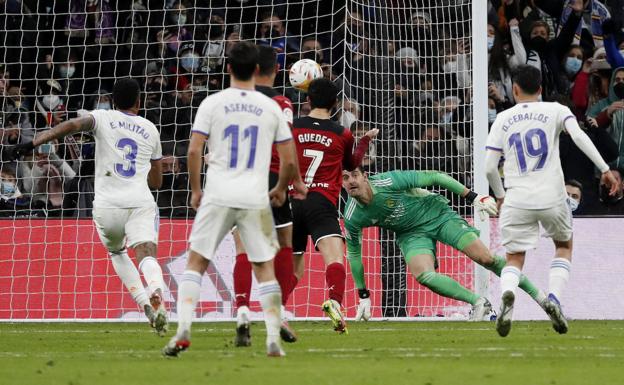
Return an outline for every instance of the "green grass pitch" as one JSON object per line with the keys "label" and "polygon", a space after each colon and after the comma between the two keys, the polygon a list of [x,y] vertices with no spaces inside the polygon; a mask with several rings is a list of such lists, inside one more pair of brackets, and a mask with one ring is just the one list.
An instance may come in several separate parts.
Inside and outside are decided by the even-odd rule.
{"label": "green grass pitch", "polygon": [[267,358],[264,353],[264,325],[255,322],[252,331],[253,347],[236,349],[232,344],[234,323],[195,323],[191,348],[177,359],[165,359],[159,354],[167,339],[158,337],[142,324],[107,323],[103,324],[67,323],[48,323],[0,324],[0,384],[124,385],[189,384],[303,384],[326,385],[371,384],[458,385],[485,384],[516,385],[591,385],[624,384],[624,321],[572,321],[568,335],[558,336],[546,322],[515,322],[509,337],[502,339],[495,333],[494,323],[438,322],[387,322],[349,323],[349,335],[336,335],[329,327],[328,322],[292,322],[299,335],[299,342],[284,345],[288,355],[283,358]]}

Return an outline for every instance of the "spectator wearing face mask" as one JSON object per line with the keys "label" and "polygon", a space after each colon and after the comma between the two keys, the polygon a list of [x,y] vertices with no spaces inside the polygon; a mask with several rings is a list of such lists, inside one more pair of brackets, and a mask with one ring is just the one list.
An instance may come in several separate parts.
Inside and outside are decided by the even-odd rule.
{"label": "spectator wearing face mask", "polygon": [[189,210],[187,206],[188,198],[188,180],[187,173],[183,172],[179,157],[174,156],[171,152],[163,152],[162,165],[163,181],[161,187],[158,189],[156,197],[157,204],[160,209],[160,216],[165,218],[172,217],[187,217]]}
{"label": "spectator wearing face mask", "polygon": [[0,166],[0,217],[11,217],[15,215],[17,209],[28,202],[19,202],[23,196],[18,187],[15,171],[15,167],[6,163],[2,163]]}
{"label": "spectator wearing face mask", "polygon": [[581,206],[582,201],[583,197],[583,185],[575,179],[570,179],[565,181],[565,186],[568,198],[567,202],[573,214],[574,215],[578,215],[583,213]]}
{"label": "spectator wearing face mask", "polygon": [[101,110],[108,110],[112,109],[112,101],[110,96],[110,92],[104,89],[99,89],[96,94],[92,96],[86,104],[87,109],[94,110],[98,109]]}
{"label": "spectator wearing face mask", "polygon": [[297,39],[288,35],[285,25],[280,17],[270,12],[261,16],[260,21],[260,27],[258,31],[258,44],[271,46],[277,51],[277,61],[281,68],[286,68],[286,54],[290,52],[296,52],[300,50],[300,45]]}
{"label": "spectator wearing face mask", "polygon": [[192,84],[192,80],[193,74],[199,72],[202,60],[199,54],[195,50],[195,42],[186,42],[181,44],[178,51],[179,55],[176,65],[169,68],[169,72],[172,74],[177,74],[174,85],[170,83],[173,89],[180,90],[186,89],[189,84]]}
{"label": "spectator wearing face mask", "polygon": [[509,23],[509,31],[511,38],[512,47],[509,47],[509,43],[505,40],[504,34],[493,24],[488,24],[488,51],[489,55],[488,64],[488,95],[496,104],[496,110],[501,111],[514,105],[514,99],[512,89],[511,70],[521,64],[526,63],[526,51],[524,47],[520,33],[518,19],[512,19]]}
{"label": "spectator wearing face mask", "polygon": [[201,71],[207,73],[224,73],[225,58],[226,30],[225,22],[221,14],[213,13],[207,21],[204,34],[205,42],[201,48],[200,52],[202,53],[203,62],[202,65],[206,67]]}
{"label": "spectator wearing face mask", "polygon": [[611,163],[614,167],[619,168],[624,167],[624,67],[620,67],[615,70],[612,75],[609,92],[609,96],[601,100],[597,103],[589,110],[588,115],[596,120],[597,124],[601,127],[607,127],[610,134],[613,139],[618,145],[618,157],[615,161]]}
{"label": "spectator wearing face mask", "polygon": [[542,96],[544,101],[553,101],[558,94],[565,94],[570,90],[567,89],[568,83],[561,83],[560,74],[565,73],[565,69],[561,65],[573,41],[576,29],[581,20],[583,8],[582,0],[577,0],[572,3],[572,8],[573,12],[566,18],[565,24],[556,38],[550,40],[550,27],[545,22],[539,20],[532,23],[530,30],[530,39],[527,47],[529,51],[526,64],[533,66],[541,71],[542,81]]}

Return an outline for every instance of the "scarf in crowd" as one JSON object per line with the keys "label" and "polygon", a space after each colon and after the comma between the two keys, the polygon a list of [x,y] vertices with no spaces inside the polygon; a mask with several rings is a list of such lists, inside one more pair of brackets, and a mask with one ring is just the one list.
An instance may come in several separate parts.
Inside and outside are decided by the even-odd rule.
{"label": "scarf in crowd", "polygon": [[[608,10],[604,5],[597,1],[591,0],[591,23],[588,27],[593,38],[596,48],[603,46],[602,22],[611,16]],[[571,5],[574,0],[567,0],[562,12],[562,14],[559,22],[558,33],[559,33],[567,21],[573,11]],[[583,18],[579,24],[578,24],[574,40],[574,44],[579,44],[584,23]]]}

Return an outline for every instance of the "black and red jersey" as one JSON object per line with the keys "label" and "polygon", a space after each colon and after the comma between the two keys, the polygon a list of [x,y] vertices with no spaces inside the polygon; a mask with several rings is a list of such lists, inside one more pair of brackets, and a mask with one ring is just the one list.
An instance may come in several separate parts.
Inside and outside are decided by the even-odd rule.
{"label": "black and red jersey", "polygon": [[[280,94],[272,88],[264,86],[256,86],[256,91],[257,91],[271,98],[277,102],[283,112],[286,119],[291,127],[292,129],[293,117],[293,108],[292,103],[289,98]],[[278,153],[274,145],[272,149],[272,154],[270,166],[270,172],[279,173],[280,162]]]}
{"label": "black and red jersey", "polygon": [[293,135],[297,149],[301,177],[308,187],[310,193],[314,191],[321,193],[333,203],[337,204],[342,184],[342,173],[343,169],[351,170],[360,165],[371,139],[365,135],[360,141],[355,151],[353,152],[354,138],[350,130],[329,119],[319,119],[308,117],[294,119],[293,126]]}

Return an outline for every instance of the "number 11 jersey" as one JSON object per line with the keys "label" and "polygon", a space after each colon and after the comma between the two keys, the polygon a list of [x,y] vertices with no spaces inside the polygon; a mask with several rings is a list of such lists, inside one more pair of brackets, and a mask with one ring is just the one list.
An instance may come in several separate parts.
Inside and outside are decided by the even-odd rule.
{"label": "number 11 jersey", "polygon": [[206,172],[205,187],[201,205],[208,203],[226,207],[248,209],[263,209],[269,206],[268,191],[269,170],[273,144],[293,140],[289,126],[278,104],[270,98],[257,91],[230,87],[204,99],[198,108],[192,131],[207,136],[208,148],[208,167]]}
{"label": "number 11 jersey", "polygon": [[151,167],[151,160],[157,160],[162,158],[162,151],[159,133],[153,123],[142,117],[115,110],[94,110],[89,113],[95,121],[92,130],[96,142],[95,157],[94,207],[103,208],[131,208],[153,206],[155,202],[147,182],[147,177]]}
{"label": "number 11 jersey", "polygon": [[504,159],[503,169],[506,192],[505,204],[511,207],[526,209],[545,209],[553,207],[564,201],[567,195],[565,189],[564,178],[559,155],[559,135],[563,130],[566,119],[575,119],[570,109],[558,103],[548,102],[525,102],[499,113],[491,128],[487,141],[487,149],[502,152]]}

